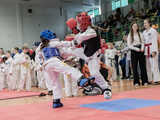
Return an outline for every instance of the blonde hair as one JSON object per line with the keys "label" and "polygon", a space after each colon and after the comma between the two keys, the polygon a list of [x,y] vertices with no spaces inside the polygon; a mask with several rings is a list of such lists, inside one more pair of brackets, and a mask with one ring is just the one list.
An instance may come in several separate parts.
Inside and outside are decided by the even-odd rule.
{"label": "blonde hair", "polygon": [[114,47],[113,43],[112,44],[111,42],[107,43],[108,47],[109,45],[112,50]]}

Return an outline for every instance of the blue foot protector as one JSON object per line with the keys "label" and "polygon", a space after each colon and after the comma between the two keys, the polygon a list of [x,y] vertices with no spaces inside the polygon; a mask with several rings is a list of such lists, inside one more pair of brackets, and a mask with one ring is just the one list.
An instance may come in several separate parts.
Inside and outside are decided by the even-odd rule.
{"label": "blue foot protector", "polygon": [[54,99],[53,102],[53,106],[51,107],[55,108],[59,108],[64,106],[63,105],[60,100],[61,99]]}
{"label": "blue foot protector", "polygon": [[53,108],[58,108],[63,107],[63,104],[61,103],[53,103]]}

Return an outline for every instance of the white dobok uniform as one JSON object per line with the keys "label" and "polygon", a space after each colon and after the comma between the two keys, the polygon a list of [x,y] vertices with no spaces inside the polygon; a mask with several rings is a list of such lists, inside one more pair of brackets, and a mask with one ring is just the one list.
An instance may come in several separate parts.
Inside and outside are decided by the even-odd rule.
{"label": "white dobok uniform", "polygon": [[[145,42],[145,51],[146,59],[146,63],[148,78],[149,81],[157,82],[160,81],[160,78],[158,66],[158,34],[156,30],[152,28],[151,28],[147,31],[146,29],[143,33],[144,38]],[[156,54],[155,58],[154,56],[153,58],[151,55],[154,51]]]}
{"label": "white dobok uniform", "polygon": [[[70,75],[72,80],[78,81],[77,80],[83,75],[78,70],[72,67],[71,67],[60,60],[58,56],[50,55],[49,56],[45,55],[45,51],[46,53],[45,49],[48,49],[48,54],[49,53],[53,53],[54,50],[54,53],[57,54],[58,50],[58,48],[65,47],[69,47],[71,46],[71,42],[64,42],[66,41],[60,42],[58,38],[51,40],[48,47],[44,48],[41,50],[40,49],[40,45],[37,49],[37,51],[41,51],[42,53],[44,61],[42,66],[44,67],[45,75],[45,79],[47,79],[51,81],[52,81],[53,85],[52,87],[53,93],[53,99],[58,99],[62,98],[62,89],[59,78],[59,73],[64,73],[62,74]],[[53,51],[49,51],[52,50],[53,50]]]}

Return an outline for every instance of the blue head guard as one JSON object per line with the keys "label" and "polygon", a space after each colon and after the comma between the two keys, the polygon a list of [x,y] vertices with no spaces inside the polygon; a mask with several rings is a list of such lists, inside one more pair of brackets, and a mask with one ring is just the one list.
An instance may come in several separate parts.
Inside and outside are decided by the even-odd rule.
{"label": "blue head guard", "polygon": [[52,32],[49,30],[44,30],[44,31],[40,33],[40,37],[45,39],[48,40],[55,39],[56,38],[56,34]]}
{"label": "blue head guard", "polygon": [[24,51],[21,49],[19,49],[18,52],[21,53]]}

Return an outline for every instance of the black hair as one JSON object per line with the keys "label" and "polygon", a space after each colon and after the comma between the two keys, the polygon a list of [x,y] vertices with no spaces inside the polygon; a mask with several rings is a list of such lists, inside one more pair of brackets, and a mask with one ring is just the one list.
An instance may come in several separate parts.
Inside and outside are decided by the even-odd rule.
{"label": "black hair", "polygon": [[18,51],[19,51],[19,48],[17,47],[13,48]]}
{"label": "black hair", "polygon": [[40,47],[41,50],[46,47],[48,46],[49,42],[50,41],[41,37],[41,41],[42,43]]}

